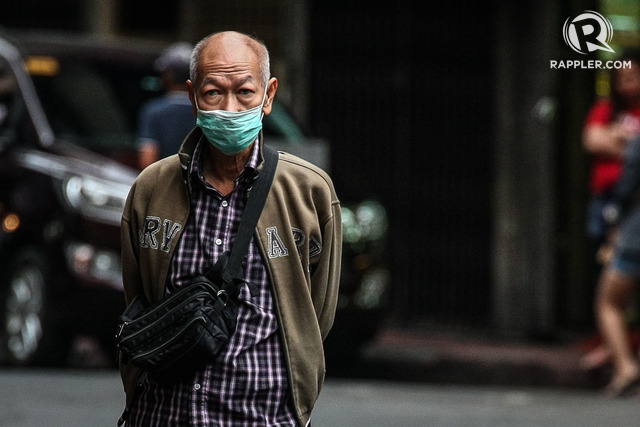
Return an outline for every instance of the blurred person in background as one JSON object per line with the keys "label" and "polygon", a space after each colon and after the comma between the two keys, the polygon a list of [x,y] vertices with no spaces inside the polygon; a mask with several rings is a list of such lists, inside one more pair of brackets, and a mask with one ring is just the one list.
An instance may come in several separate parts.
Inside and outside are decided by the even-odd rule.
{"label": "blurred person in background", "polygon": [[592,243],[594,256],[607,240],[606,232],[608,227],[603,215],[603,209],[610,201],[613,189],[622,173],[624,152],[630,139],[640,134],[640,83],[637,64],[640,64],[640,51],[627,51],[620,59],[624,61],[631,61],[633,68],[612,70],[610,78],[611,94],[609,98],[597,100],[591,108],[586,119],[583,131],[583,147],[592,157],[592,164],[590,174],[590,197],[588,211],[587,232]]}
{"label": "blurred person in background", "polygon": [[637,193],[640,186],[640,136],[630,141],[626,152],[623,172],[612,194],[612,198],[604,208],[604,217],[612,230],[609,234],[613,249],[611,258],[601,274],[596,297],[596,316],[599,328],[611,357],[614,368],[612,379],[606,389],[606,393],[613,397],[627,394],[640,385],[640,366],[631,342],[628,330],[627,310],[632,303],[640,277],[640,205],[637,198]]}
{"label": "blurred person in background", "polygon": [[[592,258],[598,278],[595,307],[596,321],[605,343],[585,356],[582,361],[583,367],[589,369],[602,366],[610,361],[614,363],[614,374],[606,390],[609,395],[622,395],[637,383],[640,373],[633,352],[627,329],[625,311],[640,271],[640,252],[635,248],[640,242],[634,244],[634,233],[640,233],[640,216],[637,223],[634,215],[630,215],[617,227],[613,228],[612,206],[623,204],[627,207],[628,189],[631,184],[628,178],[624,184],[619,182],[624,173],[625,165],[634,165],[630,155],[626,163],[623,159],[630,146],[629,141],[640,134],[640,54],[636,51],[628,51],[619,59],[631,62],[631,67],[613,70],[611,76],[611,95],[609,99],[597,101],[588,115],[583,132],[583,143],[586,150],[593,155],[590,184],[591,196],[589,205],[588,234],[594,249]],[[622,217],[618,215],[615,219],[616,227]],[[638,271],[635,270],[635,263],[639,264]]]}
{"label": "blurred person in background", "polygon": [[189,77],[190,57],[193,46],[187,43],[175,43],[166,49],[160,57],[154,62],[154,67],[161,77],[163,88],[165,92],[163,96],[148,101],[141,109],[138,121],[138,166],[141,170],[154,162],[177,152],[183,140],[195,125],[195,118],[187,89],[187,81]]}

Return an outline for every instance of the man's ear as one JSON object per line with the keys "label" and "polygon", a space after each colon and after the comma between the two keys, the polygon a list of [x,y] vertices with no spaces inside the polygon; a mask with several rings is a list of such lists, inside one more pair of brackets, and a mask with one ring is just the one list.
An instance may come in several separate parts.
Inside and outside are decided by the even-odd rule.
{"label": "man's ear", "polygon": [[269,115],[272,111],[272,107],[278,87],[278,80],[273,76],[269,81],[267,88],[267,93],[264,105],[262,110],[265,115]]}
{"label": "man's ear", "polygon": [[191,80],[186,81],[189,98],[191,102],[194,116],[197,116],[197,110],[194,93],[194,86]]}

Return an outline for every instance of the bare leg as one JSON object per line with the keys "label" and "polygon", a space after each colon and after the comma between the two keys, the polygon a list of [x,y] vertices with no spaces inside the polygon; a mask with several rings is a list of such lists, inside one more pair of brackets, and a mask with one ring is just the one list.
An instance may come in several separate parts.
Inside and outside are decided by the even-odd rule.
{"label": "bare leg", "polygon": [[635,280],[612,269],[608,268],[602,274],[598,287],[598,291],[596,299],[596,311],[598,324],[605,341],[609,348],[613,357],[614,369],[613,377],[607,388],[608,393],[615,396],[627,393],[631,387],[637,384],[640,378],[640,369],[632,351],[625,315],[625,311],[635,288]]}
{"label": "bare leg", "polygon": [[588,352],[588,353],[581,357],[580,362],[580,366],[585,370],[589,371],[601,368],[609,364],[610,364],[612,358],[611,353],[609,346],[605,343],[601,343],[596,347]]}

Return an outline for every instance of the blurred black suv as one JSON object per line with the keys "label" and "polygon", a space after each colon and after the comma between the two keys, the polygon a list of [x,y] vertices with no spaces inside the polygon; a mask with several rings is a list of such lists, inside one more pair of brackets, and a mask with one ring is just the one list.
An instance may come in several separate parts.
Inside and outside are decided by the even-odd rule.
{"label": "blurred black suv", "polygon": [[[151,66],[165,46],[157,43],[62,34],[11,31],[0,34],[0,258],[0,356],[6,364],[59,364],[67,361],[69,346],[74,336],[82,334],[98,337],[108,351],[113,345],[114,324],[124,307],[120,266],[120,219],[126,196],[136,175],[135,122],[141,104],[160,93],[162,83]],[[352,206],[346,204],[343,209],[344,237],[344,255],[340,297],[335,326],[327,344],[329,358],[351,359],[364,342],[373,336],[382,323],[389,280],[385,261],[386,213],[381,204],[368,200]],[[276,104],[271,115],[265,118],[264,127],[267,143],[301,156],[328,170],[329,151],[326,141],[308,138],[280,104]]]}

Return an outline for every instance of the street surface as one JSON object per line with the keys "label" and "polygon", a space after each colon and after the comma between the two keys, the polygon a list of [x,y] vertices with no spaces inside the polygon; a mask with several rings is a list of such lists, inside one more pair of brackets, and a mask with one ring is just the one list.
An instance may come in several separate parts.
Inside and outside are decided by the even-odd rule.
{"label": "street surface", "polygon": [[[456,386],[328,378],[312,418],[313,427],[497,426],[620,426],[638,425],[640,417],[640,398],[607,400],[594,391]],[[0,426],[23,427],[92,427],[113,426],[121,411],[124,400],[117,371],[109,370],[21,370],[6,368],[0,370]]]}

